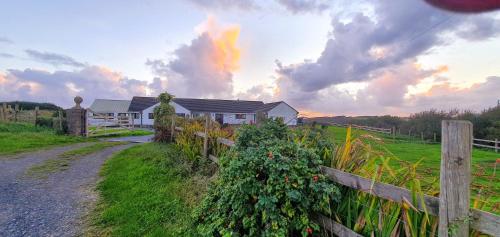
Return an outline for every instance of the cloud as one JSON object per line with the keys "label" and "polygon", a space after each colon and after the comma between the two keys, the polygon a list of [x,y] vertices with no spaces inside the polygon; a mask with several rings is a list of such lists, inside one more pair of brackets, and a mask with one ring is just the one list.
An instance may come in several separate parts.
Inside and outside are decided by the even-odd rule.
{"label": "cloud", "polygon": [[287,10],[295,14],[313,12],[321,12],[328,9],[330,5],[328,1],[320,0],[278,0],[278,3],[285,7]]}
{"label": "cloud", "polygon": [[252,0],[187,0],[197,6],[201,7],[205,9],[213,10],[214,9],[218,10],[222,10],[230,8],[242,10],[253,10],[258,8],[257,4]]}
{"label": "cloud", "polygon": [[485,82],[477,83],[467,88],[462,88],[454,86],[448,82],[438,84],[431,87],[428,91],[418,94],[410,96],[406,101],[406,108],[409,113],[411,109],[422,110],[432,108],[447,110],[453,108],[476,110],[476,111],[487,107],[491,107],[496,105],[499,98],[500,84],[500,76],[489,76]]}
{"label": "cloud", "polygon": [[0,43],[11,44],[15,43],[14,42],[8,38],[6,37],[0,37]]}
{"label": "cloud", "polygon": [[15,56],[11,54],[7,53],[0,53],[0,57],[5,58],[14,58]]}
{"label": "cloud", "polygon": [[0,101],[13,100],[23,100],[55,103],[62,106],[69,107],[73,105],[73,98],[77,95],[84,97],[84,104],[89,105],[95,98],[124,99],[129,99],[135,95],[146,95],[148,84],[147,82],[128,78],[119,73],[103,67],[95,66],[89,66],[80,70],[72,71],[60,71],[50,72],[42,70],[29,69],[21,70],[9,70],[4,74],[0,73]]}
{"label": "cloud", "polygon": [[147,60],[146,65],[150,66],[154,74],[161,79],[156,79],[156,83],[162,86],[165,86],[168,91],[178,96],[197,97],[226,98],[231,97],[233,88],[232,84],[233,74],[239,68],[240,50],[236,44],[239,36],[239,27],[235,26],[226,27],[222,27],[217,24],[213,18],[209,18],[203,26],[198,28],[202,31],[199,36],[194,39],[189,43],[181,46],[173,52],[173,60],[167,61],[161,59]]}
{"label": "cloud", "polygon": [[457,32],[457,35],[462,38],[467,40],[474,41],[482,40],[494,37],[499,35],[500,29],[500,20],[490,17],[480,16],[471,19],[470,21],[465,23],[463,27]]}
{"label": "cloud", "polygon": [[273,91],[273,87],[260,84],[252,87],[249,89],[243,92],[237,93],[235,97],[238,99],[249,100],[255,100],[259,101],[270,102],[274,100]]}
{"label": "cloud", "polygon": [[[404,106],[407,101],[408,86],[417,84],[424,78],[435,73],[438,69],[427,70],[415,69],[416,57],[427,53],[434,47],[448,44],[453,37],[443,37],[453,35],[469,40],[483,40],[496,36],[498,20],[488,15],[465,16],[457,17],[450,13],[438,10],[421,1],[377,1],[373,6],[375,15],[368,15],[362,12],[350,14],[348,19],[335,16],[332,20],[332,31],[323,51],[317,59],[285,65],[278,60],[276,62],[276,75],[277,97],[286,100],[302,109],[308,110],[364,114],[377,113],[381,111],[400,113],[396,106]],[[341,90],[336,86],[347,83],[363,83],[367,86],[354,95]],[[336,110],[328,109],[335,105]],[[369,108],[380,108],[373,111]],[[323,99],[330,103],[322,103]]]}
{"label": "cloud", "polygon": [[56,66],[66,65],[67,66],[80,67],[84,67],[87,65],[74,59],[68,56],[55,53],[47,52],[42,52],[34,50],[28,49],[29,50],[25,50],[25,51],[29,57],[33,59],[38,61]]}

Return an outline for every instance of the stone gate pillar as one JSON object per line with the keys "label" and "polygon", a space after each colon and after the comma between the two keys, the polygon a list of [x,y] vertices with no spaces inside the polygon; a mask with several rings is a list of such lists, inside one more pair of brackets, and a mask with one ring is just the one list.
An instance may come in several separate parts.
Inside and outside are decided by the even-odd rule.
{"label": "stone gate pillar", "polygon": [[83,100],[79,95],[74,98],[75,106],[71,108],[66,110],[67,122],[68,130],[68,134],[73,135],[80,136],[84,136],[86,135],[87,127],[87,120],[86,109],[84,109],[79,105],[81,104]]}

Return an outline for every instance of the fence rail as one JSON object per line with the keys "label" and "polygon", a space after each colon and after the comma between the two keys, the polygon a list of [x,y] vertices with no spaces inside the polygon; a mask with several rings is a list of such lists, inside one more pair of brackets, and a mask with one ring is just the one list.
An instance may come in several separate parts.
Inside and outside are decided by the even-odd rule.
{"label": "fence rail", "polygon": [[[480,139],[474,138],[473,141],[474,142],[473,145],[479,147],[486,148],[490,148],[495,150],[495,152],[498,152],[500,149],[500,142],[498,139],[492,140]],[[484,143],[482,144],[478,143],[480,142]],[[485,143],[487,144],[484,144]],[[490,145],[487,145],[488,144]]]}
{"label": "fence rail", "polygon": [[369,131],[382,133],[387,134],[392,134],[393,132],[393,130],[389,128],[381,128],[366,126],[357,125],[353,124],[341,124],[330,122],[324,122],[329,125],[344,127],[348,127],[351,126],[351,127],[363,130]]}
{"label": "fence rail", "polygon": [[[470,182],[469,176],[461,172],[465,170],[459,168],[455,169],[443,170],[443,164],[452,164],[461,167],[468,165],[470,170],[470,162],[471,154],[460,154],[464,147],[472,146],[472,127],[469,122],[459,121],[443,121],[443,135],[447,135],[451,141],[445,141],[443,149],[449,154],[443,154],[442,157],[446,162],[442,162],[441,173],[441,193],[448,191],[447,195],[443,195],[439,197],[424,195],[422,200],[418,201],[416,208],[421,211],[425,211],[431,215],[435,216],[439,216],[440,236],[448,236],[448,229],[460,222],[458,236],[467,236],[470,228],[489,235],[496,236],[500,233],[500,216],[470,207],[470,192],[469,188]],[[320,166],[321,170],[330,180],[353,189],[357,190],[388,200],[402,204],[405,203],[411,204],[411,191],[405,188],[372,180],[353,174],[325,166]],[[321,214],[317,214],[314,218],[321,226],[330,232],[339,236],[359,237],[360,235],[347,227]],[[231,147],[235,145],[234,141],[224,138],[217,137],[216,141],[221,144]],[[209,159],[217,164],[220,158],[208,153],[208,147],[204,146],[203,154]],[[208,144],[208,137],[205,132],[196,132],[195,135],[204,139],[204,144]],[[462,193],[450,193],[449,191],[456,189],[460,190],[459,185],[468,190]],[[465,177],[465,182],[461,184],[457,184],[457,174]],[[463,131],[469,131],[470,139],[455,135],[463,135]],[[454,213],[458,209],[466,209],[467,213]],[[467,199],[462,203],[458,203],[454,202],[453,198],[462,200]],[[177,131],[182,132],[184,128],[172,126]],[[468,162],[462,160],[469,158]],[[468,221],[468,225],[464,225]],[[445,122],[450,123],[445,125]],[[447,191],[443,190],[445,187]]]}
{"label": "fence rail", "polygon": [[[351,127],[367,131],[376,132],[386,134],[392,134],[395,139],[396,132],[396,128],[389,129],[391,128],[380,128],[367,126],[363,126],[352,124],[342,124],[330,122],[323,122],[326,124],[341,127],[347,127],[351,126]],[[500,149],[500,143],[499,139],[491,140],[474,138],[473,141],[473,146],[484,148],[489,148],[494,149],[497,153]],[[435,132],[434,134],[434,142],[436,142],[437,141]],[[424,140],[424,136],[422,132],[421,136],[421,140]]]}

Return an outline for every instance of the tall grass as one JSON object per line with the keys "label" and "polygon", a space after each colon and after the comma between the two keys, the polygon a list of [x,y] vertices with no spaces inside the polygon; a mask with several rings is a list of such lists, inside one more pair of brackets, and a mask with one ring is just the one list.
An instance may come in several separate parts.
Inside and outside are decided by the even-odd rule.
{"label": "tall grass", "polygon": [[328,160],[330,167],[369,178],[375,181],[394,184],[403,187],[408,187],[411,191],[412,200],[406,200],[401,204],[380,198],[361,191],[345,187],[342,191],[344,201],[338,206],[334,208],[332,217],[341,223],[357,232],[367,236],[435,236],[437,231],[438,218],[430,216],[427,212],[419,210],[415,208],[419,200],[423,200],[424,192],[430,190],[423,190],[416,171],[418,164],[408,164],[397,169],[393,168],[389,164],[390,159],[396,159],[392,157],[388,157],[382,152],[376,150],[368,143],[362,141],[366,139],[378,143],[382,143],[381,139],[368,135],[360,137],[352,137],[350,126],[347,130],[345,142],[337,147]]}

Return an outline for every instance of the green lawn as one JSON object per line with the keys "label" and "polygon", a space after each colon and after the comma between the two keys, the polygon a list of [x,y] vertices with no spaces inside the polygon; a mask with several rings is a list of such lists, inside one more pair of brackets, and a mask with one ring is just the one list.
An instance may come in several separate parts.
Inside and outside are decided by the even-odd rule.
{"label": "green lawn", "polygon": [[37,127],[32,124],[18,123],[0,123],[0,155],[9,155],[29,151],[37,150],[42,148],[46,148],[58,145],[62,145],[87,141],[87,139],[80,137],[75,137],[62,135],[58,135],[51,129],[43,127]]}
{"label": "green lawn", "polygon": [[[369,133],[382,138],[382,144],[370,143],[379,150],[387,150],[388,155],[392,155],[400,159],[411,163],[415,163],[423,159],[418,168],[419,172],[427,181],[436,180],[436,186],[439,182],[439,175],[441,151],[441,144],[426,144],[420,141],[419,142],[409,140],[405,137],[397,137],[395,141],[388,135],[377,133]],[[488,193],[491,197],[490,201],[494,204],[500,202],[500,185],[498,172],[493,175],[496,161],[500,158],[500,153],[496,153],[492,150],[485,150],[474,147],[472,156],[473,176],[473,181],[472,185],[473,191],[477,191],[483,188],[483,193]],[[344,142],[346,134],[346,128],[342,127],[329,126],[328,129],[329,135],[332,136],[336,144]],[[352,132],[356,138],[369,132],[361,130],[353,129]],[[396,159],[393,159],[392,165],[399,165]],[[494,180],[490,181],[490,177],[494,177]]]}
{"label": "green lawn", "polygon": [[191,215],[192,208],[199,202],[199,198],[206,188],[207,179],[197,178],[181,160],[179,153],[170,145],[150,143],[132,147],[117,154],[106,162],[101,173],[103,180],[97,185],[101,198],[93,216],[93,224],[88,235],[135,236],[190,236],[193,229]]}

